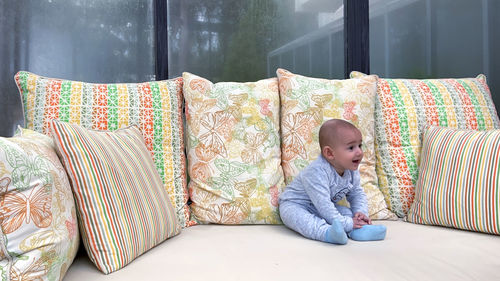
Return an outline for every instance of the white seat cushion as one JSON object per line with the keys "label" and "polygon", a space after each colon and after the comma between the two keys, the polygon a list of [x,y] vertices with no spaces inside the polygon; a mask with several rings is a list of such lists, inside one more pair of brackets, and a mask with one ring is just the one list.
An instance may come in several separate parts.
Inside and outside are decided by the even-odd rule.
{"label": "white seat cushion", "polygon": [[200,225],[184,229],[181,234],[166,241],[141,256],[124,268],[109,275],[102,274],[93,266],[86,256],[78,257],[68,271],[65,280],[242,280],[419,280],[500,280],[500,237],[493,235],[433,226],[418,225],[400,221],[375,221],[376,224],[385,224],[388,230],[385,241],[369,242],[358,242],[350,240],[344,247],[306,239],[282,225],[246,225],[240,226]]}

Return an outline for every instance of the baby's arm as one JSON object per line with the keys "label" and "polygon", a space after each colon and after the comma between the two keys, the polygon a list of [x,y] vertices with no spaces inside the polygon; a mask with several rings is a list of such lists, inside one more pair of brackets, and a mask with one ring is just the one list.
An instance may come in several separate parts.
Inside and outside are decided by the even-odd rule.
{"label": "baby's arm", "polygon": [[363,189],[361,188],[360,184],[360,180],[359,171],[355,171],[353,174],[353,188],[350,192],[346,194],[346,198],[350,205],[353,214],[361,213],[365,215],[369,220],[368,205],[367,198],[365,193]]}

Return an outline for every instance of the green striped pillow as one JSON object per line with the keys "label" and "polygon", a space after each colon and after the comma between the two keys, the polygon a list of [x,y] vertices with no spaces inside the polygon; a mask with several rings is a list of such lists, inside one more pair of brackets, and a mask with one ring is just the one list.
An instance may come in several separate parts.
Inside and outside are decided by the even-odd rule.
{"label": "green striped pillow", "polygon": [[452,129],[437,127],[429,127],[424,130],[419,177],[417,182],[415,199],[407,216],[407,221],[416,223],[438,225],[488,233],[500,234],[500,130],[479,131]]}
{"label": "green striped pillow", "polygon": [[187,178],[185,168],[184,139],[182,117],[182,78],[168,80],[139,83],[115,84],[98,84],[43,77],[32,73],[21,71],[14,76],[23,101],[26,128],[45,134],[50,132],[49,123],[54,119],[79,125],[85,128],[113,131],[117,129],[133,125],[139,126],[147,147],[153,156],[153,160],[176,211],[179,222],[183,227],[194,223],[190,220],[190,211],[188,205]]}
{"label": "green striped pillow", "polygon": [[90,258],[101,271],[107,274],[122,268],[138,256],[166,239],[179,233],[181,228],[177,221],[174,209],[167,194],[138,128],[134,126],[117,130],[113,132],[88,130],[77,125],[56,121],[52,121],[51,132],[71,182],[76,203],[80,228],[84,245]]}

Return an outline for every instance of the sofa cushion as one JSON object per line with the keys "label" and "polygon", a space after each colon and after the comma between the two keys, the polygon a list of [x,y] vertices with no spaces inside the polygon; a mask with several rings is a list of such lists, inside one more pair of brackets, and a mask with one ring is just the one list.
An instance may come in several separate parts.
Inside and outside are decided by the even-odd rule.
{"label": "sofa cushion", "polygon": [[184,229],[182,234],[155,248],[137,259],[127,267],[110,275],[103,275],[91,264],[86,256],[79,256],[69,270],[64,281],[137,280],[167,280],[186,281],[195,280],[242,281],[269,280],[278,281],[331,280],[436,280],[500,280],[500,244],[497,236],[448,228],[415,224],[399,221],[377,221],[387,227],[387,235],[385,241],[367,242],[348,241],[347,245],[340,246],[307,239],[282,225],[200,225]]}
{"label": "sofa cushion", "polygon": [[175,211],[166,192],[139,130],[136,126],[122,128],[113,132],[88,130],[80,126],[54,120],[51,124],[52,135],[71,182],[77,208],[82,238],[89,257],[102,272],[109,273],[118,270],[146,251],[168,238],[179,233],[180,228],[175,215]]}
{"label": "sofa cushion", "polygon": [[241,224],[273,224],[281,222],[277,210],[279,194],[284,186],[283,174],[281,166],[280,153],[279,118],[279,104],[278,83],[276,78],[244,83],[227,82],[213,83],[201,77],[188,73],[184,73],[184,94],[186,105],[188,169],[190,179],[189,186],[192,211],[196,219],[204,223]]}
{"label": "sofa cushion", "polygon": [[408,213],[407,220],[415,223],[439,225],[489,233],[500,234],[500,226],[498,218],[500,217],[500,203],[498,195],[500,191],[500,130],[481,131],[452,129],[437,127],[429,127],[424,130],[419,175],[415,191],[415,199]]}
{"label": "sofa cushion", "polygon": [[75,257],[79,243],[79,236],[74,202],[69,182],[66,173],[57,156],[53,142],[49,137],[29,130],[20,130],[13,138],[0,138],[0,273],[3,280],[24,280],[61,280]]}
{"label": "sofa cushion", "polygon": [[23,99],[26,127],[45,134],[49,133],[50,120],[55,119],[80,125],[88,129],[113,130],[131,125],[138,125],[145,139],[148,150],[152,153],[155,164],[166,189],[176,210],[179,221],[182,226],[187,226],[191,224],[189,220],[190,214],[187,204],[188,197],[186,183],[184,144],[182,114],[182,78],[169,80],[139,83],[119,84],[96,84],[42,77],[28,72],[20,72],[14,77]]}
{"label": "sofa cushion", "polygon": [[[474,78],[452,79],[427,79],[423,80],[407,79],[379,79],[377,85],[377,97],[375,107],[375,118],[377,173],[379,181],[379,187],[383,192],[390,209],[401,217],[405,216],[413,202],[414,194],[414,188],[418,178],[418,169],[420,162],[421,139],[423,130],[426,125],[430,125],[454,128],[486,130],[500,128],[500,123],[484,74]],[[356,77],[364,74],[355,72],[350,75]]]}
{"label": "sofa cushion", "polygon": [[359,167],[362,187],[367,195],[370,217],[374,219],[392,219],[396,217],[388,209],[383,196],[377,186],[377,177],[375,169],[374,134],[374,124],[373,115],[377,76],[368,76],[360,78],[343,80],[330,80],[307,77],[295,74],[283,69],[277,69],[281,101],[282,156],[282,165],[288,185],[301,170],[319,156],[320,150],[318,135],[319,129],[324,122],[334,118],[347,120],[359,128],[363,137],[363,143],[364,157]]}

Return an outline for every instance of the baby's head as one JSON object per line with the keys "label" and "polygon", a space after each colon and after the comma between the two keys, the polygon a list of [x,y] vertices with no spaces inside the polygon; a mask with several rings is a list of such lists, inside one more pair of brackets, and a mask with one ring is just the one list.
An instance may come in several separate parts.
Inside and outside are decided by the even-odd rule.
{"label": "baby's head", "polygon": [[362,142],[362,136],[360,131],[352,124],[344,120],[338,119],[332,119],[325,122],[321,127],[319,133],[319,141],[322,155],[336,170],[338,174],[342,176],[345,170],[356,170],[361,162],[363,157]]}

